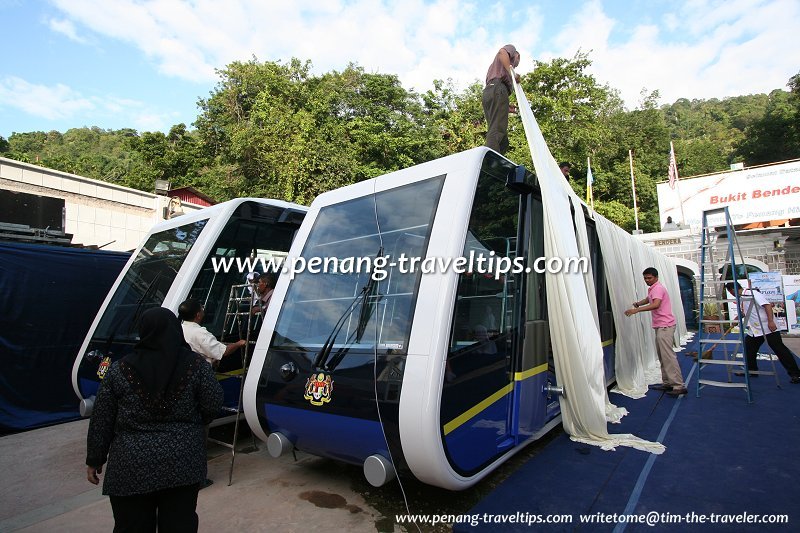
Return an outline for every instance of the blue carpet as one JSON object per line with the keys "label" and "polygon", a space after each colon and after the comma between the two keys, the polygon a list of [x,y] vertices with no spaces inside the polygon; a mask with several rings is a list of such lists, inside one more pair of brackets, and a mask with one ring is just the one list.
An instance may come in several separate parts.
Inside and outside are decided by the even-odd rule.
{"label": "blue carpet", "polygon": [[[622,447],[612,452],[570,441],[566,435],[560,435],[473,508],[471,515],[490,515],[489,520],[507,522],[456,525],[453,531],[602,531],[629,532],[652,531],[800,531],[800,472],[796,458],[800,441],[800,417],[797,412],[800,401],[800,385],[790,384],[785,370],[776,362],[781,388],[772,375],[752,379],[753,403],[748,404],[744,390],[705,386],[696,397],[697,370],[693,358],[679,352],[678,356],[690,393],[677,400],[659,391],[649,391],[646,397],[637,401],[612,393],[610,401],[630,411],[620,424],[609,424],[609,433],[631,433],[649,440],[660,440],[668,450],[660,456]],[[660,514],[657,525],[616,521],[581,523],[581,515],[612,520],[614,515],[641,515]],[[571,515],[571,524],[540,524],[508,523],[510,514],[524,521],[532,515]],[[719,523],[723,520],[754,520],[753,515],[788,515],[788,524]],[[705,366],[702,377],[726,381],[725,368]],[[772,369],[767,361],[760,361],[760,370]],[[695,341],[684,351],[698,351]],[[680,515],[680,519],[664,515]]]}

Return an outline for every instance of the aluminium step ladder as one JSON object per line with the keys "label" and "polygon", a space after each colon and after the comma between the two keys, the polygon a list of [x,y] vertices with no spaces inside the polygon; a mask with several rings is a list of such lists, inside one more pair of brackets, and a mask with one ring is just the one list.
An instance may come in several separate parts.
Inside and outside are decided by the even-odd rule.
{"label": "aluminium step ladder", "polygon": [[[244,415],[243,408],[243,391],[245,379],[248,371],[251,348],[256,340],[250,338],[257,329],[260,317],[253,318],[252,312],[254,301],[253,293],[247,289],[254,291],[254,287],[250,283],[231,286],[229,298],[223,328],[223,335],[230,335],[237,339],[245,339],[246,343],[242,350],[242,368],[229,372],[217,372],[217,379],[239,379],[237,406],[233,407],[223,406],[222,411],[229,414],[217,418],[209,424],[209,428],[234,423],[232,438],[230,442],[219,439],[208,437],[209,441],[231,450],[228,487],[232,484],[232,477],[237,448],[238,435],[240,422]],[[258,450],[254,436],[251,432],[251,444],[246,450]]]}
{"label": "aluminium step ladder", "polygon": [[[743,295],[737,278],[740,265],[736,263],[735,245],[739,257],[743,257],[737,241],[734,227],[727,207],[703,211],[702,217],[701,240],[700,307],[699,319],[700,329],[698,352],[698,376],[696,394],[699,398],[701,389],[706,386],[733,388],[740,388],[745,391],[748,403],[752,403],[751,374],[774,375],[778,380],[773,358],[771,371],[751,371],[747,368],[745,350],[745,327],[755,306],[754,297]],[[728,282],[734,284],[735,304],[738,311],[736,317],[723,318],[722,310],[725,303],[733,303],[727,296],[725,286]],[[709,365],[724,365],[727,375],[727,381],[708,378],[710,370]],[[722,236],[726,239],[724,260],[720,261],[715,258],[715,251],[718,245],[717,239]],[[712,319],[705,316],[705,304],[715,305],[719,309],[718,318]],[[706,326],[711,324],[720,326],[721,337],[717,338],[710,335]],[[722,359],[714,359],[714,348],[721,345],[723,349]],[[743,375],[743,382],[733,380],[738,375]],[[709,217],[716,221],[714,225],[710,224]],[[749,304],[745,310],[742,303],[746,302]],[[710,352],[710,358],[706,359],[706,352]],[[724,228],[717,232],[717,227]]]}

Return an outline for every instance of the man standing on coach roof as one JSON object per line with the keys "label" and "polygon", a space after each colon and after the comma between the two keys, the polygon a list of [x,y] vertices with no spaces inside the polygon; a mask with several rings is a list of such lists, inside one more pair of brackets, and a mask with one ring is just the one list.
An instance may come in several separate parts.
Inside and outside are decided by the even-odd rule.
{"label": "man standing on coach roof", "polygon": [[[488,127],[485,145],[501,154],[505,154],[509,145],[507,133],[508,129],[509,96],[513,89],[510,68],[519,66],[520,55],[514,45],[507,44],[498,51],[488,70],[486,78],[486,86],[483,93],[482,104]],[[515,74],[515,79],[519,83],[519,76]]]}
{"label": "man standing on coach roof", "polygon": [[652,312],[652,326],[655,331],[657,352],[661,366],[662,384],[651,387],[658,390],[666,390],[668,395],[676,397],[687,393],[675,352],[672,350],[674,334],[676,326],[676,320],[672,312],[670,298],[665,288],[658,280],[658,271],[652,267],[648,267],[643,272],[643,278],[648,287],[648,294],[647,298],[633,303],[633,308],[626,310],[624,315],[631,316],[637,313],[647,311]]}

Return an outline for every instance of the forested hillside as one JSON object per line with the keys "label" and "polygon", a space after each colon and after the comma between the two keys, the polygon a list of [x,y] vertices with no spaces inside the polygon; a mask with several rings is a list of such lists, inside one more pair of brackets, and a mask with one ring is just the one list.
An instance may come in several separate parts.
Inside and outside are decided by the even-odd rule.
{"label": "forested hillside", "polygon": [[[191,128],[183,124],[174,125],[168,133],[78,128],[66,131],[15,133],[7,140],[0,137],[0,155],[143,190],[153,190],[155,179],[169,179],[173,187],[192,186],[220,201],[241,196],[265,196],[307,204],[319,193],[483,144],[486,129],[481,106],[482,83],[457,92],[449,82],[435,81],[433,90],[420,94],[406,90],[395,75],[368,73],[356,65],[317,76],[310,74],[311,64],[294,59],[286,63],[249,61],[233,63],[220,72],[220,80],[208,98],[198,100],[199,115]],[[725,170],[735,161],[750,166],[800,157],[800,73],[788,81],[788,91],[779,87],[770,93],[709,100],[685,100],[659,106],[659,92],[643,93],[637,109],[625,109],[617,91],[586,73],[591,63],[585,54],[538,63],[521,81],[555,159],[571,161],[574,190],[584,195],[587,156],[592,158],[596,210],[627,229],[634,228],[628,150],[633,151],[641,229],[658,230],[656,183],[667,178],[669,141],[673,141],[681,177]],[[509,158],[530,167],[530,158],[520,121],[511,116]]]}

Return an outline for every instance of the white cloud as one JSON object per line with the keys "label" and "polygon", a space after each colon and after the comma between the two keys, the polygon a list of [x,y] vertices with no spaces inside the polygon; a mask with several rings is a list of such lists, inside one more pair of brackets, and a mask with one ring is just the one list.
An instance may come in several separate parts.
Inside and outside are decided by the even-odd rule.
{"label": "white cloud", "polygon": [[48,119],[54,120],[72,117],[80,112],[95,109],[94,104],[88,99],[63,84],[58,84],[51,86],[33,84],[15,76],[9,76],[0,81],[0,105],[20,109],[31,115]]}
{"label": "white cloud", "polygon": [[[793,0],[693,0],[677,5],[674,11],[666,13],[658,26],[653,23],[628,26],[618,23],[605,14],[601,3],[595,0],[587,3],[579,15],[572,20],[568,34],[566,29],[555,41],[553,55],[571,56],[577,48],[591,49],[592,71],[600,81],[618,89],[629,107],[638,106],[642,89],[659,91],[662,103],[671,103],[680,98],[719,98],[744,94],[767,92],[782,87],[798,69],[795,53],[797,46],[797,35],[800,30],[800,4]],[[569,40],[568,35],[580,35],[580,41]]]}
{"label": "white cloud", "polygon": [[48,27],[55,32],[60,33],[66,36],[70,39],[79,43],[86,43],[86,40],[78,35],[74,25],[70,20],[62,19],[49,19],[47,22]]}
{"label": "white cloud", "polygon": [[578,49],[589,51],[597,80],[619,89],[629,106],[637,105],[641,89],[659,90],[665,103],[681,97],[706,98],[767,91],[782,86],[798,70],[794,57],[800,18],[800,3],[795,0],[689,0],[675,3],[657,2],[638,23],[609,15],[604,8],[612,3],[588,0],[572,14],[548,4],[527,2],[486,4],[478,1],[440,0],[331,0],[298,0],[291,2],[271,0],[196,0],[189,2],[170,0],[52,0],[65,18],[51,28],[72,37],[86,30],[136,46],[164,75],[205,84],[218,82],[215,70],[235,60],[268,60],[311,59],[317,72],[343,69],[351,60],[371,72],[396,73],[408,89],[427,90],[435,79],[453,79],[458,88],[482,78],[496,50],[511,41],[522,51],[521,74],[532,69],[534,59],[547,60],[557,56],[572,57]]}
{"label": "white cloud", "polygon": [[141,132],[150,131],[161,131],[166,132],[175,123],[173,114],[165,114],[151,113],[143,112],[145,113],[135,114],[131,117],[134,129]]}
{"label": "white cloud", "polygon": [[57,84],[50,86],[32,83],[17,77],[10,76],[0,80],[0,107],[15,108],[21,110],[30,115],[53,121],[60,121],[64,120],[82,123],[88,120],[94,121],[112,118],[121,119],[122,123],[132,124],[142,131],[166,130],[180,118],[176,112],[159,112],[140,101],[112,96],[86,96],[63,84]]}
{"label": "white cloud", "polygon": [[497,20],[501,11],[487,9],[478,2],[463,2],[456,0],[392,0],[388,2],[361,0],[343,2],[239,0],[222,3],[210,0],[198,0],[192,3],[163,0],[136,2],[129,0],[53,0],[63,15],[75,23],[101,35],[133,44],[152,60],[163,74],[206,84],[218,80],[214,70],[235,60],[248,60],[255,55],[260,60],[311,59],[317,71],[340,70],[353,61],[369,71],[397,74],[408,88],[428,89],[433,79],[453,78],[460,86],[482,77],[497,48],[510,41],[525,49],[536,41],[543,22],[537,8],[529,8]]}

